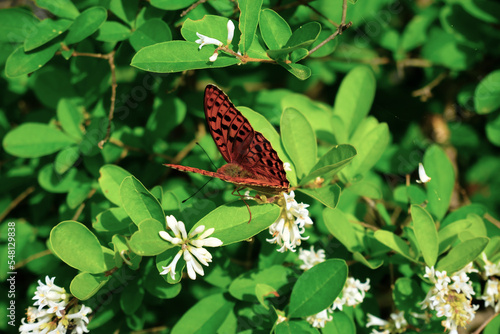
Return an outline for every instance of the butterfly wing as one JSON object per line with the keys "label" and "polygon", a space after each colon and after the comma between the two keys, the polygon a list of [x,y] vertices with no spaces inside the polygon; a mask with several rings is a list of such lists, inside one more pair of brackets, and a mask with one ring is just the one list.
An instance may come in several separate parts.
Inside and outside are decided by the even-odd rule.
{"label": "butterfly wing", "polygon": [[265,181],[267,185],[274,187],[288,188],[289,184],[281,161],[270,143],[260,132],[256,132],[246,118],[234,106],[224,92],[214,85],[208,85],[205,90],[205,113],[208,125],[213,138],[222,154],[227,162],[238,164],[261,180]]}
{"label": "butterfly wing", "polygon": [[207,123],[211,134],[218,148],[225,160],[229,163],[237,163],[248,153],[250,144],[253,140],[255,133],[247,119],[237,110],[224,92],[214,85],[208,85],[205,90],[204,107]]}

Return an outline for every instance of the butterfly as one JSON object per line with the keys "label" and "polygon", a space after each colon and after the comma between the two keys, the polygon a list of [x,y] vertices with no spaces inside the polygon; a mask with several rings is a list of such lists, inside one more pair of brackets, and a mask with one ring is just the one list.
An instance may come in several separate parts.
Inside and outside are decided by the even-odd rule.
{"label": "butterfly", "polygon": [[239,188],[251,188],[266,194],[278,194],[283,191],[288,192],[289,185],[283,163],[269,141],[259,132],[254,130],[250,123],[234,105],[223,91],[214,85],[206,85],[204,99],[204,111],[209,130],[221,154],[227,163],[214,172],[186,166],[170,164],[164,165],[181,171],[192,172],[221,179],[234,184]]}

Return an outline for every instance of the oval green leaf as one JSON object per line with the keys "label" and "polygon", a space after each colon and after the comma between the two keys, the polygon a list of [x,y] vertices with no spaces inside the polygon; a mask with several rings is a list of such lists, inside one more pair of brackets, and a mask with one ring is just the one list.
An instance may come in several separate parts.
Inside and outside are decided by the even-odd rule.
{"label": "oval green leaf", "polygon": [[436,263],[439,249],[438,235],[435,224],[430,214],[423,208],[417,205],[411,205],[411,215],[413,222],[414,230],[416,238],[427,266],[432,267]]}
{"label": "oval green leaf", "polygon": [[485,237],[476,238],[470,239],[460,243],[451,249],[449,253],[443,258],[439,261],[435,269],[441,271],[445,271],[450,274],[451,274],[461,269],[466,266],[469,262],[473,261],[481,254],[488,244],[489,239]]}
{"label": "oval green leaf", "polygon": [[54,253],[63,261],[70,266],[79,270],[93,274],[98,274],[103,272],[107,269],[102,248],[97,238],[87,227],[80,223],[75,221],[63,221],[54,227],[50,234],[50,242]]}
{"label": "oval green leaf", "polygon": [[348,269],[345,261],[338,259],[331,259],[318,264],[303,273],[298,279],[291,293],[288,317],[304,317],[315,314],[331,306],[333,302],[343,289],[347,277]]}
{"label": "oval green leaf", "polygon": [[135,224],[138,225],[145,219],[152,218],[160,222],[165,222],[165,215],[161,206],[157,199],[142,185],[142,183],[133,176],[127,176],[122,182],[120,186],[120,191],[121,205]]}
{"label": "oval green leaf", "polygon": [[107,11],[104,7],[96,6],[87,9],[78,16],[73,23],[69,29],[69,31],[65,39],[65,44],[72,44],[77,43],[83,40],[97,31],[102,24],[106,21],[107,15]]}

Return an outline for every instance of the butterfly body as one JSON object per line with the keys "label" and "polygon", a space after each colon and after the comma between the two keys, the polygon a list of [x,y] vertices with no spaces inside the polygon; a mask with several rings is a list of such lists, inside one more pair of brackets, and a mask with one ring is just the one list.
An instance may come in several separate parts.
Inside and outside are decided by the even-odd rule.
{"label": "butterfly body", "polygon": [[234,184],[240,187],[249,187],[263,193],[276,194],[284,191],[288,191],[289,185],[282,162],[268,140],[259,132],[255,131],[247,119],[236,109],[227,96],[217,87],[213,85],[208,85],[205,90],[204,106],[207,123],[211,134],[221,154],[228,163],[220,168],[215,172],[206,171],[197,168],[178,165],[166,164],[166,166],[183,171],[197,173],[211,177],[215,177]]}

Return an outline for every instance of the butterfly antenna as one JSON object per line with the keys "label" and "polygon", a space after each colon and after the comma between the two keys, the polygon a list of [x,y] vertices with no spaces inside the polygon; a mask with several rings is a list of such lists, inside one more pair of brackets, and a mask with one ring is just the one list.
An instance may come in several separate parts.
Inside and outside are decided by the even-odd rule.
{"label": "butterfly antenna", "polygon": [[210,162],[211,162],[215,169],[216,171],[218,168],[211,159],[210,157],[204,149],[199,143],[200,142],[196,142],[197,145],[201,148],[208,158]]}
{"label": "butterfly antenna", "polygon": [[201,191],[207,184],[213,180],[213,178],[210,179],[200,188],[194,193],[190,196],[181,202],[184,203],[193,197]]}

